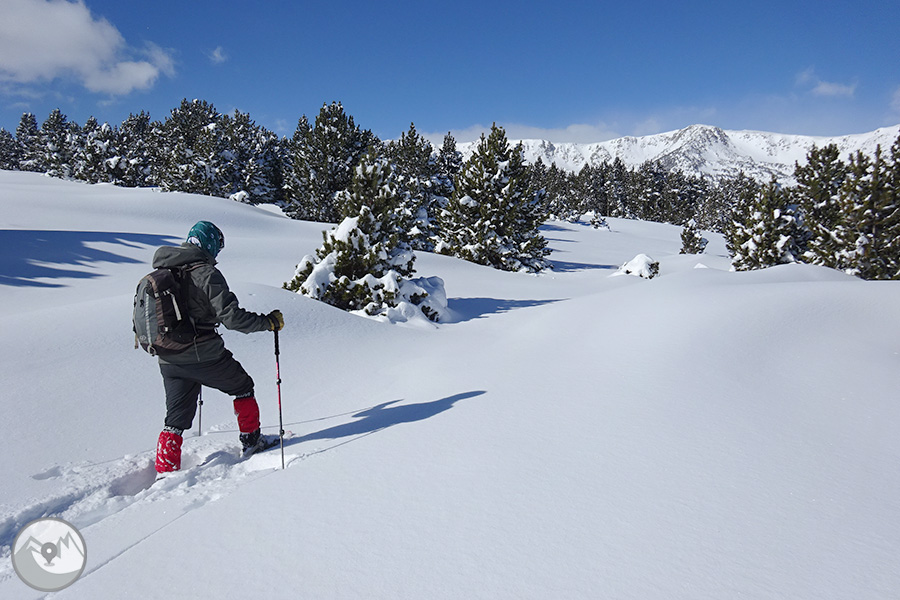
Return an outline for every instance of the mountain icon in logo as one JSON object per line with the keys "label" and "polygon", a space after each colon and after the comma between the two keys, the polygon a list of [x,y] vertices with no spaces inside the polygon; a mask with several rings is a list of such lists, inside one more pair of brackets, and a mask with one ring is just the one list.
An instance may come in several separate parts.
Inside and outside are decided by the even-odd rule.
{"label": "mountain icon in logo", "polygon": [[79,531],[67,522],[60,519],[47,518],[32,521],[20,531],[13,545],[14,550],[12,554],[13,565],[18,576],[28,585],[40,591],[53,592],[67,587],[80,577],[86,565],[86,549],[84,540]]}

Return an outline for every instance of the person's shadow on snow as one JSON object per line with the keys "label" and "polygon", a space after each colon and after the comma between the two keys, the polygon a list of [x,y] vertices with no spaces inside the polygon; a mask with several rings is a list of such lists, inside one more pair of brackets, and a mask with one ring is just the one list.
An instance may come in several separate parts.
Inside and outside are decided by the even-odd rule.
{"label": "person's shadow on snow", "polygon": [[403,400],[397,400],[384,403],[351,415],[357,420],[284,441],[286,446],[314,440],[346,438],[350,437],[354,439],[377,432],[395,425],[425,420],[450,409],[456,402],[485,394],[485,391],[474,391],[458,394],[430,402],[395,406],[391,406]]}

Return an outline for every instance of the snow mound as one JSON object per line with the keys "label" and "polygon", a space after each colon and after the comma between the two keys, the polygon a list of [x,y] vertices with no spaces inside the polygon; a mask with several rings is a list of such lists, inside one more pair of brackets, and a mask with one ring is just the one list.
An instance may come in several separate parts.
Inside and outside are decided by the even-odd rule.
{"label": "snow mound", "polygon": [[624,275],[630,275],[647,279],[651,279],[659,274],[659,263],[645,254],[638,254],[636,257],[626,263],[615,273],[611,276]]}

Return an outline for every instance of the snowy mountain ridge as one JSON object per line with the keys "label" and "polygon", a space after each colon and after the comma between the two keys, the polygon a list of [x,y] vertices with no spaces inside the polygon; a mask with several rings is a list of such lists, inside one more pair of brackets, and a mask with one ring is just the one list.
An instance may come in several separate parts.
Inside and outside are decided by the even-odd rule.
{"label": "snowy mountain ridge", "polygon": [[[715,179],[734,176],[742,171],[747,175],[762,182],[768,181],[773,175],[785,183],[792,183],[795,163],[805,163],[807,153],[813,146],[822,147],[833,143],[837,145],[844,160],[859,151],[872,156],[879,144],[884,152],[888,152],[900,133],[900,125],[881,128],[868,133],[828,137],[795,135],[745,130],[726,130],[712,126],[697,124],[675,131],[639,137],[624,137],[597,143],[555,143],[544,140],[531,139],[521,140],[527,162],[542,160],[545,165],[555,164],[566,171],[577,172],[586,164],[597,165],[620,158],[628,167],[637,167],[647,161],[659,161],[665,168],[682,170],[687,174],[711,177]],[[459,143],[458,148],[467,159],[474,151],[478,142]]]}

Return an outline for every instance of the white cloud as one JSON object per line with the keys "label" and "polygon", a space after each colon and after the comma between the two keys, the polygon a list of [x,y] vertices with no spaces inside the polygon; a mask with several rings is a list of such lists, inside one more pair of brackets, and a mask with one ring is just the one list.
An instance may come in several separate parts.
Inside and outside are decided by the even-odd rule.
{"label": "white cloud", "polygon": [[81,0],[70,2],[66,0],[3,0],[3,18],[0,22],[0,83],[31,84],[63,77],[73,77],[90,91],[118,95],[126,94],[136,89],[146,89],[152,86],[161,74],[173,76],[174,64],[170,54],[157,46],[149,45],[142,51],[129,48],[120,32],[105,19],[95,19]]}
{"label": "white cloud", "polygon": [[798,86],[806,88],[813,94],[817,96],[832,97],[854,97],[857,85],[856,83],[848,84],[825,81],[818,77],[813,67],[810,67],[797,75],[796,81]]}
{"label": "white cloud", "polygon": [[224,50],[222,46],[218,46],[213,50],[208,52],[207,55],[210,61],[214,64],[221,64],[227,61],[228,57]]}
{"label": "white cloud", "polygon": [[838,96],[853,97],[855,93],[856,84],[843,84],[831,82],[819,81],[812,90],[812,93],[819,96]]}

